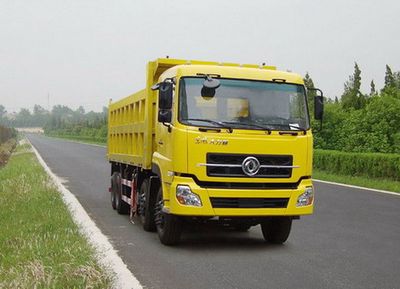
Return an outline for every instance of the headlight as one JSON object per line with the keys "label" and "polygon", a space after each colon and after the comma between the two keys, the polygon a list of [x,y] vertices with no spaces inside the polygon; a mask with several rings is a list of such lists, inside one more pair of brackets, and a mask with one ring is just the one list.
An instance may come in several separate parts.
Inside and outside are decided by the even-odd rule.
{"label": "headlight", "polygon": [[298,197],[297,204],[296,206],[298,207],[307,206],[313,204],[314,195],[313,191],[313,187],[306,187],[305,192]]}
{"label": "headlight", "polygon": [[176,197],[179,203],[183,205],[196,206],[201,208],[202,204],[200,197],[196,194],[192,192],[189,186],[182,185],[178,185],[176,189]]}

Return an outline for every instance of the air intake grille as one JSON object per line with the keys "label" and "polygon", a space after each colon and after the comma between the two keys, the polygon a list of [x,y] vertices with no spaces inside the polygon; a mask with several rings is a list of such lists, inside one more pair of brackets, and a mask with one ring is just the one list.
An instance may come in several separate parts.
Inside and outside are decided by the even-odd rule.
{"label": "air intake grille", "polygon": [[289,198],[223,198],[213,197],[210,198],[211,202],[213,208],[286,208],[288,203]]}
{"label": "air intake grille", "polygon": [[[229,154],[221,154],[209,153],[207,156],[207,175],[217,177],[248,177],[243,171],[241,166],[243,162],[249,155]],[[287,168],[261,167],[264,166],[292,166],[293,162],[293,158],[291,155],[250,155],[256,158],[257,158],[261,166],[257,174],[252,177],[267,178],[290,178],[292,174],[292,168]],[[214,164],[220,164],[220,166],[211,166]]]}

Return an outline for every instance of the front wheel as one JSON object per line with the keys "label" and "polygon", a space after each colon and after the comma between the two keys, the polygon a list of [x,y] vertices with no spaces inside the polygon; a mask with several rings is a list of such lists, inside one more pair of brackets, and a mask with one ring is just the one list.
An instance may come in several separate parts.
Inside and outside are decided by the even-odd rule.
{"label": "front wheel", "polygon": [[180,238],[182,230],[182,226],[181,221],[178,216],[177,216],[163,212],[163,205],[164,207],[162,190],[161,185],[158,191],[156,203],[155,218],[156,226],[159,238],[162,244],[167,245],[175,245],[179,243]]}
{"label": "front wheel", "polygon": [[265,240],[270,243],[277,244],[281,244],[285,242],[288,238],[291,230],[292,220],[291,218],[287,218],[284,217],[280,218],[272,218],[265,221],[261,223],[262,234],[263,234]]}
{"label": "front wheel", "polygon": [[154,212],[154,198],[150,193],[149,183],[149,179],[145,179],[142,183],[139,190],[139,202],[138,211],[143,228],[146,231],[155,231]]}

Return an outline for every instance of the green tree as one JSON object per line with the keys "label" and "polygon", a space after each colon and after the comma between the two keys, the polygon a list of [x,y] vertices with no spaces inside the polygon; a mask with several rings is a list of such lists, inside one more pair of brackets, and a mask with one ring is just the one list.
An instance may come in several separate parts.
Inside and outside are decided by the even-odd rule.
{"label": "green tree", "polygon": [[370,84],[370,96],[372,96],[376,95],[376,89],[375,84],[373,79]]}
{"label": "green tree", "polygon": [[345,110],[354,109],[360,109],[364,107],[366,102],[366,97],[362,94],[360,90],[361,84],[361,71],[357,63],[355,63],[354,68],[354,73],[350,76],[348,81],[344,85],[344,91],[342,95],[341,100],[342,105]]}
{"label": "green tree", "polygon": [[348,114],[344,111],[339,103],[331,102],[326,102],[325,105],[324,115],[323,126],[322,130],[319,130],[319,122],[314,121],[313,125],[313,129],[316,127],[315,134],[313,130],[314,140],[314,146],[317,148],[336,150],[340,150],[341,146],[341,133],[343,125],[346,121],[346,117]]}
{"label": "green tree", "polygon": [[385,79],[385,83],[383,88],[381,91],[382,94],[385,94],[390,95],[396,98],[400,99],[400,72],[392,72],[392,71],[389,65],[386,65]]}
{"label": "green tree", "polygon": [[45,124],[47,120],[48,116],[48,111],[46,110],[41,106],[36,104],[34,106],[32,118],[32,125],[35,126],[43,127]]}
{"label": "green tree", "polygon": [[83,106],[79,106],[77,110],[76,109],[76,113],[83,115],[85,114],[85,110]]}
{"label": "green tree", "polygon": [[32,126],[32,115],[28,109],[22,108],[16,116],[15,121],[15,125],[18,127],[28,127]]}
{"label": "green tree", "polygon": [[384,88],[384,89],[394,87],[395,85],[395,80],[394,75],[389,65],[386,65],[385,79]]}
{"label": "green tree", "polygon": [[360,147],[362,151],[390,153],[391,152],[400,153],[400,129],[399,125],[400,121],[400,99],[397,99],[390,95],[382,94],[381,97],[374,97],[366,108],[361,122],[358,126],[363,126],[367,128],[364,138]]}
{"label": "green tree", "polygon": [[[314,90],[309,90],[307,94],[307,96],[309,111],[311,112],[313,111],[314,107],[314,98],[316,94]],[[307,72],[303,80],[304,80],[304,84],[306,87],[307,88],[315,88],[314,83],[311,77],[308,72]],[[310,114],[313,115],[312,113]]]}

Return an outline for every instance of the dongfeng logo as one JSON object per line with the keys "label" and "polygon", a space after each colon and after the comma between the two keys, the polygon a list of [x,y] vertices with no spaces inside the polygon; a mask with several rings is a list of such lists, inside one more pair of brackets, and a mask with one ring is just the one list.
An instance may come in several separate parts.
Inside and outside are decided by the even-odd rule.
{"label": "dongfeng logo", "polygon": [[257,174],[260,168],[260,163],[257,158],[253,157],[248,157],[244,159],[242,163],[242,169],[245,174],[249,176],[253,176]]}

